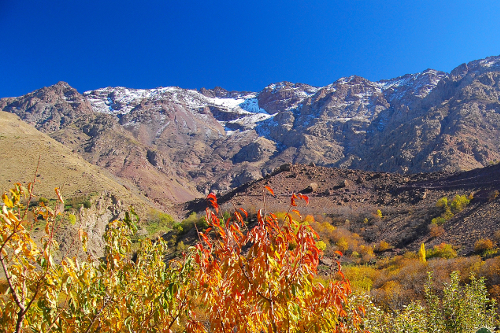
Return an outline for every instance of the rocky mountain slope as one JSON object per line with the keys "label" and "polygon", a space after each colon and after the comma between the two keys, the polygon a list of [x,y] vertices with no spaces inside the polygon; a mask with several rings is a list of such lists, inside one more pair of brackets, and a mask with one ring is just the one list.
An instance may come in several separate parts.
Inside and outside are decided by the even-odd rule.
{"label": "rocky mountain slope", "polygon": [[198,197],[211,191],[223,192],[268,174],[284,163],[314,164],[324,166],[408,174],[420,172],[468,170],[485,166],[500,159],[500,57],[490,57],[459,66],[449,74],[429,69],[417,74],[410,74],[393,79],[374,82],[355,76],[340,79],[324,87],[313,87],[307,84],[284,82],[269,85],[259,92],[241,92],[227,91],[221,88],[193,90],[171,87],[152,89],[132,89],[121,87],[111,87],[80,93],[63,82],[17,98],[0,99],[0,110],[14,113],[91,162],[132,183],[157,204],[168,206]]}
{"label": "rocky mountain slope", "polygon": [[[235,207],[243,207],[251,214],[255,214],[257,209],[263,209],[268,212],[285,212],[291,210],[290,201],[292,193],[304,193],[311,199],[307,206],[299,199],[297,208],[303,217],[312,215],[319,221],[328,219],[332,224],[358,234],[368,243],[375,244],[385,241],[394,246],[394,253],[403,252],[407,250],[418,251],[421,243],[425,243],[429,248],[444,242],[454,245],[463,256],[473,253],[475,242],[483,237],[492,239],[495,231],[500,230],[500,197],[496,191],[500,191],[500,164],[464,172],[450,173],[444,172],[407,175],[309,166],[285,164],[270,175],[237,188],[219,197],[218,202],[222,211],[233,211]],[[443,212],[435,205],[440,198],[447,197],[450,201],[457,195],[465,195],[473,198],[468,206],[442,225],[442,231],[434,236],[430,231],[431,220]],[[188,211],[203,211],[209,203],[204,199],[198,199],[185,204],[184,209]],[[273,197],[264,187],[269,186],[275,192]],[[382,218],[376,215],[377,210],[382,211]],[[266,195],[265,206],[262,195]]]}

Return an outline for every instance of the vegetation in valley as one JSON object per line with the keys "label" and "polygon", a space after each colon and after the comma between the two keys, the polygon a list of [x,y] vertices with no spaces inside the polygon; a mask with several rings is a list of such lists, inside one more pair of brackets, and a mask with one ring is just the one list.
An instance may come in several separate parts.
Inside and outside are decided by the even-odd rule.
{"label": "vegetation in valley", "polygon": [[[453,245],[444,243],[427,248],[422,244],[419,252],[391,253],[393,245],[386,241],[370,243],[350,229],[350,221],[335,226],[326,216],[301,215],[296,206],[300,201],[308,203],[309,197],[293,193],[288,211],[271,213],[266,205],[266,195],[275,195],[269,186],[264,189],[262,208],[250,214],[242,208],[222,211],[214,194],[207,197],[210,206],[203,216],[193,213],[179,223],[165,213],[151,211],[147,225],[140,224],[133,210],[126,213],[124,219],[111,221],[104,232],[105,258],[94,258],[88,250],[88,234],[70,211],[63,212],[67,205],[56,188],[57,204],[35,198],[32,183],[26,188],[17,183],[10,193],[2,196],[0,260],[5,278],[1,282],[0,319],[5,332],[122,332],[126,331],[201,332],[393,332],[397,331],[426,332],[472,332],[484,327],[493,331],[497,325],[496,300],[500,295],[500,257],[496,255],[496,239],[481,239],[475,245],[477,256],[459,257]],[[77,224],[78,232],[73,246],[82,248],[86,256],[54,258],[59,246],[54,234],[66,223]],[[378,208],[360,222],[383,221],[385,214]],[[43,236],[35,241],[30,232],[35,223],[43,223]],[[197,243],[183,242],[190,233],[198,237]],[[138,229],[145,229],[146,233],[138,237]]]}

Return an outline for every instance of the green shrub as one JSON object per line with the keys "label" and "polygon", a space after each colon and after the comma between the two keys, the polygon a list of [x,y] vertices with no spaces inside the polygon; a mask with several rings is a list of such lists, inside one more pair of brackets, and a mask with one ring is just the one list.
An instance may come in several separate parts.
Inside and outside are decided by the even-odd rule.
{"label": "green shrub", "polygon": [[172,228],[175,232],[179,234],[183,234],[184,230],[181,223],[174,223]]}
{"label": "green shrub", "polygon": [[441,245],[435,245],[432,249],[427,251],[426,254],[427,259],[434,258],[440,258],[451,259],[457,257],[457,253],[453,248],[451,244],[443,243],[439,244]]}
{"label": "green shrub", "polygon": [[65,199],[65,206],[64,206],[66,211],[74,210],[78,210],[82,207],[86,208],[87,209],[91,207],[91,201],[89,196],[87,195],[81,195],[79,196],[73,197]]}
{"label": "green shrub", "polygon": [[436,203],[436,207],[441,208],[442,212],[439,217],[436,217],[431,220],[431,223],[440,226],[453,217],[455,213],[461,212],[470,202],[472,196],[460,195],[457,194],[454,198],[450,203],[447,197],[443,197],[439,199]]}
{"label": "green shrub", "polygon": [[166,213],[157,211],[150,212],[148,220],[146,224],[145,228],[150,236],[156,235],[167,232],[172,229],[175,222],[172,216]]}
{"label": "green shrub", "polygon": [[437,217],[432,219],[431,223],[436,225],[439,226],[443,225],[446,221],[447,220],[443,217]]}
{"label": "green shrub", "polygon": [[360,305],[365,307],[366,313],[363,328],[372,333],[419,332],[441,332],[466,333],[477,332],[481,329],[486,329],[493,332],[497,321],[497,315],[495,311],[495,302],[489,299],[483,278],[478,279],[472,274],[470,278],[471,283],[464,286],[459,285],[460,277],[458,272],[452,272],[450,283],[446,283],[442,291],[442,296],[438,296],[434,291],[432,276],[430,272],[428,281],[424,287],[426,301],[424,303],[417,301],[412,302],[401,310],[393,312],[385,312],[374,306],[369,299],[361,297],[349,299],[353,307]]}
{"label": "green shrub", "polygon": [[459,195],[457,194],[451,203],[451,210],[456,213],[461,212],[470,202],[469,198],[465,195]]}
{"label": "green shrub", "polygon": [[443,197],[439,199],[436,203],[436,207],[443,208],[449,207],[448,206],[448,199],[447,197]]}

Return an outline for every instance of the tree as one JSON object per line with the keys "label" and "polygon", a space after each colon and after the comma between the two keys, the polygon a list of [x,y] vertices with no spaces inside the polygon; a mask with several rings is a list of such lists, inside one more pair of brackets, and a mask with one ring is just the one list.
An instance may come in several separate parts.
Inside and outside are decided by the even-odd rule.
{"label": "tree", "polygon": [[[34,194],[32,184],[25,188],[17,184],[9,193],[2,196],[4,204],[0,216],[0,262],[6,278],[7,289],[0,299],[0,327],[9,332],[33,331],[38,332],[172,332],[179,329],[188,332],[207,332],[207,326],[218,332],[231,332],[235,329],[248,332],[352,332],[361,330],[358,325],[363,308],[346,306],[351,287],[338,266],[339,280],[322,284],[314,281],[321,253],[316,244],[318,236],[309,224],[294,221],[290,213],[298,200],[309,201],[306,196],[294,194],[291,199],[291,208],[282,224],[273,214],[265,214],[261,209],[257,215],[257,225],[248,231],[242,215],[247,215],[243,209],[235,210],[232,217],[222,225],[215,195],[211,194],[207,197],[215,209],[206,209],[206,220],[210,228],[200,233],[200,243],[190,248],[179,258],[165,262],[167,244],[162,238],[141,240],[137,254],[131,253],[131,238],[137,230],[138,218],[134,211],[127,212],[125,219],[109,222],[105,232],[105,259],[81,259],[64,257],[59,264],[53,260],[53,253],[59,247],[53,236],[63,219],[57,218],[60,213],[42,203],[29,213],[29,203]],[[39,217],[45,222],[45,235],[38,246],[28,230]],[[204,325],[195,315],[201,307],[208,315],[208,325]],[[86,252],[87,233],[79,228],[78,238]],[[64,201],[56,188],[60,204],[63,208]],[[23,197],[27,198],[26,204],[21,203]]]}
{"label": "tree", "polygon": [[[307,224],[301,224],[293,220],[289,210],[282,225],[274,214],[266,214],[260,209],[257,214],[257,225],[246,233],[243,217],[247,213],[243,210],[235,210],[232,218],[226,221],[224,228],[219,218],[217,201],[215,195],[208,195],[214,210],[206,209],[206,219],[210,228],[200,235],[202,241],[196,247],[198,252],[195,259],[199,266],[196,278],[201,284],[200,292],[208,307],[212,329],[218,332],[244,331],[249,332],[341,332],[348,331],[347,323],[353,324],[356,330],[363,309],[352,309],[348,312],[344,306],[351,291],[348,281],[344,279],[339,264],[339,273],[343,278],[338,281],[330,281],[325,285],[312,281],[316,274],[321,252],[316,245],[317,233]],[[297,205],[296,201],[301,199],[308,202],[307,196],[293,194],[291,200],[291,208]],[[210,230],[214,230],[213,237],[210,237]]]}
{"label": "tree", "polygon": [[426,262],[426,252],[424,243],[421,243],[421,245],[418,253],[419,257],[419,260],[424,263]]}

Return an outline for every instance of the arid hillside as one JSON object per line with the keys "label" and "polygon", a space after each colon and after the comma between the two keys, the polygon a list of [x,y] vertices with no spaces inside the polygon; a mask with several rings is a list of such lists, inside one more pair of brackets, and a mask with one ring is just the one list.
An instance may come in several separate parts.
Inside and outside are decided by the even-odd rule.
{"label": "arid hillside", "polygon": [[[219,202],[224,209],[231,210],[233,206],[243,207],[252,213],[261,207],[270,212],[282,212],[290,209],[290,198],[293,193],[302,193],[308,195],[310,199],[309,205],[298,208],[303,216],[312,215],[318,220],[329,219],[334,225],[343,227],[360,235],[366,242],[374,244],[385,241],[394,246],[393,251],[397,253],[406,250],[417,250],[422,241],[431,246],[444,242],[454,244],[462,255],[471,254],[475,242],[482,238],[492,238],[495,231],[500,229],[500,197],[497,196],[500,189],[500,164],[460,173],[424,173],[406,176],[398,174],[369,172],[300,165],[285,164],[263,179],[246,184],[220,197]],[[465,195],[472,198],[469,205],[442,224],[443,231],[437,236],[433,236],[429,230],[432,219],[440,216],[443,210],[435,205],[441,197],[446,197],[451,201],[457,195]],[[187,211],[205,209],[206,200],[195,200],[184,206]],[[266,185],[274,190],[274,198],[265,190]],[[263,195],[266,195],[266,207],[263,207]],[[382,217],[377,216],[377,210],[381,211]]]}

